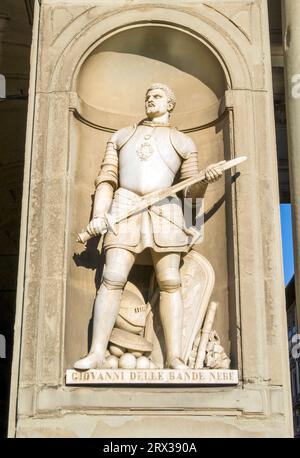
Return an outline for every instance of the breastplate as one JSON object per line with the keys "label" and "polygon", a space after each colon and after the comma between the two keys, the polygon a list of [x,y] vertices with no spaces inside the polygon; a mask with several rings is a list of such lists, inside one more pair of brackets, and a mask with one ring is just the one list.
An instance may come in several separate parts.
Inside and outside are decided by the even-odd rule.
{"label": "breastplate", "polygon": [[163,127],[138,126],[137,130],[127,143],[121,149],[119,153],[119,181],[120,187],[127,189],[141,195],[143,195],[172,185],[175,176],[181,165],[181,159],[174,149],[170,141],[169,134],[169,128]]}

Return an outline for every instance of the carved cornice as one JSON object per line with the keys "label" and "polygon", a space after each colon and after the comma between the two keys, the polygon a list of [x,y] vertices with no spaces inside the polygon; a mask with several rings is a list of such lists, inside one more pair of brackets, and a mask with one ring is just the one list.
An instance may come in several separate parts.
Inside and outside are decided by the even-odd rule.
{"label": "carved cornice", "polygon": [[[113,133],[117,131],[117,129],[115,128],[99,125],[91,121],[90,121],[81,115],[76,108],[70,108],[70,111],[73,112],[74,117],[79,121],[88,126],[97,130],[103,131],[106,132]],[[184,129],[179,129],[184,133],[189,133],[207,129],[216,125],[224,119],[226,118],[231,108],[226,108],[223,113],[220,114],[219,117],[212,121],[208,123],[198,126],[188,128]]]}

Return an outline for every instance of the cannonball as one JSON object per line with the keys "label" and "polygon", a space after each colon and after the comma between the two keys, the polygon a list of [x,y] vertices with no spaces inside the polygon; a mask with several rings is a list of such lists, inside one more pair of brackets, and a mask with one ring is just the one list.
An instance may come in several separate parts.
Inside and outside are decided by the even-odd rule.
{"label": "cannonball", "polygon": [[118,367],[119,361],[117,357],[113,355],[111,355],[107,357],[104,362],[104,367],[108,369],[117,369]]}
{"label": "cannonball", "polygon": [[111,354],[117,357],[121,357],[124,353],[125,351],[124,347],[118,346],[120,345],[112,344],[109,346],[109,350]]}
{"label": "cannonball", "polygon": [[136,367],[136,358],[133,354],[129,353],[125,353],[120,357],[119,362],[119,368],[126,369],[135,369]]}
{"label": "cannonball", "polygon": [[132,354],[137,358],[141,357],[143,354],[143,352],[139,351],[132,351],[131,354]]}
{"label": "cannonball", "polygon": [[136,368],[139,369],[148,369],[150,366],[150,362],[148,358],[144,356],[142,356],[137,359]]}

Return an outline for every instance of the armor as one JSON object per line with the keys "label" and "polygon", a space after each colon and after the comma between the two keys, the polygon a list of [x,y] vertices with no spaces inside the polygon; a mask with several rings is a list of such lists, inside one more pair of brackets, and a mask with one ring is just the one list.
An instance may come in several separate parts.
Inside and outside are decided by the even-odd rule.
{"label": "armor", "polygon": [[[176,129],[168,126],[154,126],[141,124],[119,130],[114,134],[107,144],[106,152],[102,163],[100,172],[95,181],[96,186],[105,181],[111,183],[115,191],[110,213],[115,217],[134,207],[143,196],[151,192],[171,186],[178,175],[180,180],[188,178],[198,173],[198,155],[193,141],[187,136]],[[191,236],[186,227],[179,197],[174,195],[123,221],[116,225],[116,235],[109,231],[104,238],[104,249],[115,247],[125,248],[138,254],[148,247],[158,252],[187,252]]]}

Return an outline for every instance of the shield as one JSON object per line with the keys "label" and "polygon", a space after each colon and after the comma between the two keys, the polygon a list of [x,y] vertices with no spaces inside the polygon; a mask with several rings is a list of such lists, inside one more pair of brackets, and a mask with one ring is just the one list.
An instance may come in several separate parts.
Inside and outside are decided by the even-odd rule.
{"label": "shield", "polygon": [[[182,287],[182,293],[184,305],[183,329],[182,350],[182,359],[187,363],[193,347],[194,342],[201,329],[214,285],[215,279],[214,271],[208,260],[192,249],[188,254],[183,257],[183,263],[180,270]],[[165,364],[165,349],[163,333],[159,317],[159,291],[157,285],[152,288],[152,294],[148,304],[145,331],[145,338],[153,344],[153,350],[151,356],[152,361],[159,367],[163,368]]]}

